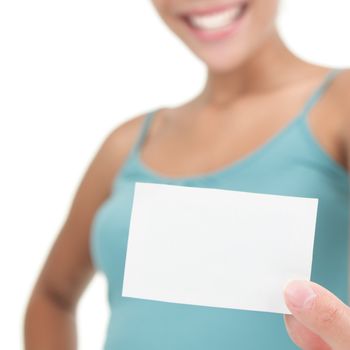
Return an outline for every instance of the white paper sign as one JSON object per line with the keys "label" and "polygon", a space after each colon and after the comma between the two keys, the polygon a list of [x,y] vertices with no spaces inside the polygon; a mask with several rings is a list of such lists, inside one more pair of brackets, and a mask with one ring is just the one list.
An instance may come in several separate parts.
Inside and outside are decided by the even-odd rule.
{"label": "white paper sign", "polygon": [[289,279],[301,279],[310,280],[318,199],[206,188],[140,182],[136,182],[134,194],[126,256],[122,296],[176,303],[290,314],[283,298],[283,288]]}

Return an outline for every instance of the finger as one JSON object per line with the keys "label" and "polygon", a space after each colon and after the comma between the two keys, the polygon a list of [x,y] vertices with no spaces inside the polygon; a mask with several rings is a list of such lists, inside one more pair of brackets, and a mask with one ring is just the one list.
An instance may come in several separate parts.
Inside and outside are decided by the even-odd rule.
{"label": "finger", "polygon": [[284,315],[284,320],[288,334],[297,346],[304,350],[331,350],[331,348],[318,336],[307,328],[297,320],[294,316],[290,315]]}
{"label": "finger", "polygon": [[316,283],[307,281],[292,281],[286,287],[284,295],[287,306],[297,320],[313,332],[318,335],[332,348],[336,350],[346,350],[350,349],[350,312],[348,307],[340,300],[329,291]]}

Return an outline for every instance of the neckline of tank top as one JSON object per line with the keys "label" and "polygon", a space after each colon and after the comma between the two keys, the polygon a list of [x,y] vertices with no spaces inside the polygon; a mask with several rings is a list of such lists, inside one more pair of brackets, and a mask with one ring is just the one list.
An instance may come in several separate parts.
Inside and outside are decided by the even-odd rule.
{"label": "neckline of tank top", "polygon": [[313,134],[307,121],[307,117],[311,109],[317,102],[328,85],[338,73],[343,70],[339,68],[332,68],[325,76],[321,83],[313,92],[301,109],[301,111],[277,132],[266,140],[258,147],[239,158],[219,168],[210,171],[184,176],[171,176],[163,174],[144,163],[140,156],[140,150],[143,140],[153,116],[160,108],[154,109],[147,113],[138,139],[130,153],[129,161],[134,161],[137,168],[143,173],[160,181],[174,182],[199,181],[224,176],[230,173],[234,173],[247,167],[259,158],[285,135],[295,128],[294,127],[301,124],[304,130],[304,134],[307,138],[311,147],[342,176],[349,177],[349,174],[345,168],[329,155],[319,143]]}

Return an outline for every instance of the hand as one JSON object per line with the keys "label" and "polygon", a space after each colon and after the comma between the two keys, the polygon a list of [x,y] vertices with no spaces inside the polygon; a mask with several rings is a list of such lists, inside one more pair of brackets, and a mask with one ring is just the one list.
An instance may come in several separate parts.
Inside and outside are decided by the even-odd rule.
{"label": "hand", "polygon": [[313,282],[303,281],[291,281],[285,289],[284,294],[285,301],[292,315],[284,315],[285,324],[289,335],[296,344],[303,350],[350,350],[350,308],[329,291],[321,286]]}

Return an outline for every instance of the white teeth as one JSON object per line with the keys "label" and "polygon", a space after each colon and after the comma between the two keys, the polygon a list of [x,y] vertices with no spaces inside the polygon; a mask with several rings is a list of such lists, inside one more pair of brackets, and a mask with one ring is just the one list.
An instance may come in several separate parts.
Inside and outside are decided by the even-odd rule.
{"label": "white teeth", "polygon": [[216,29],[227,26],[227,25],[231,24],[234,20],[238,18],[242,11],[244,6],[243,5],[239,5],[226,10],[216,13],[205,15],[193,15],[188,17],[190,23],[194,26],[201,29]]}

